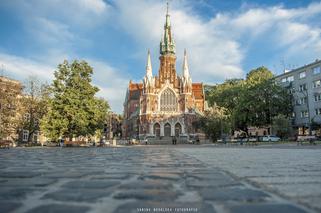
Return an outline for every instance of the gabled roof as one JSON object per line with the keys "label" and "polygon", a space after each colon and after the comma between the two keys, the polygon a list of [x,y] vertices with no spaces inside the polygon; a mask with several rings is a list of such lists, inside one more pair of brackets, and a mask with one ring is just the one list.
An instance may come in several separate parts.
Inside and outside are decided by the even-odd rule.
{"label": "gabled roof", "polygon": [[143,84],[141,83],[132,83],[130,80],[129,85],[129,95],[128,99],[131,100],[139,100],[139,98],[142,92],[143,88]]}

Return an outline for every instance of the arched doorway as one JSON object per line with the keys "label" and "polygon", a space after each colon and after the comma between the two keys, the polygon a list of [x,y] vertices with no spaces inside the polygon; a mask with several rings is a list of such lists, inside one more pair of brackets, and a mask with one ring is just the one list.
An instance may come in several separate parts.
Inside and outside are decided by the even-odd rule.
{"label": "arched doorway", "polygon": [[164,126],[164,136],[166,137],[170,137],[171,135],[171,125],[168,123],[167,122]]}
{"label": "arched doorway", "polygon": [[182,132],[182,127],[180,123],[176,123],[175,128],[175,136],[178,137],[179,137],[179,136]]}
{"label": "arched doorway", "polygon": [[156,137],[160,137],[160,124],[159,123],[155,123],[154,126],[154,134]]}

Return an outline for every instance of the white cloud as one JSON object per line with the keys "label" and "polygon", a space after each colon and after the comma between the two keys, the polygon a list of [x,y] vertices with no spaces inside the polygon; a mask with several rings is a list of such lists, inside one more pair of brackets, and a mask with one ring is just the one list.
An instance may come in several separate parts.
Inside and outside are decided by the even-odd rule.
{"label": "white cloud", "polygon": [[107,10],[109,6],[102,0],[75,0],[73,1],[76,5],[77,3],[81,6],[78,8],[84,8],[89,10],[97,14],[101,14]]}
{"label": "white cloud", "polygon": [[105,62],[89,59],[88,62],[93,67],[94,71],[93,80],[95,84],[99,87],[100,91],[98,92],[98,96],[105,98],[109,103],[113,111],[118,113],[122,113],[123,109],[123,103],[125,99],[126,90],[129,82],[129,76],[112,67]]}
{"label": "white cloud", "polygon": [[49,19],[55,19],[61,21],[61,22],[89,28],[99,23],[107,17],[111,8],[111,6],[102,0],[67,0],[69,1],[61,0],[50,0],[46,1],[40,0],[13,0],[7,4],[14,6],[12,7],[20,8],[21,14],[30,16],[37,17],[41,17]]}
{"label": "white cloud", "polygon": [[13,76],[18,79],[24,81],[27,77],[32,76],[37,76],[41,79],[47,81],[52,79],[53,77],[53,72],[55,68],[55,67],[39,62],[21,57],[18,56],[1,53],[0,54],[0,65],[3,65],[5,75]]}
{"label": "white cloud", "polygon": [[32,19],[31,19],[27,26],[28,26],[28,30],[32,35],[33,36],[37,38],[37,40],[43,44],[48,45],[52,45],[56,47],[63,46],[64,46],[63,49],[69,43],[71,43],[75,38],[74,34],[70,31],[69,26],[63,23],[50,20],[46,18],[40,17],[36,17]]}

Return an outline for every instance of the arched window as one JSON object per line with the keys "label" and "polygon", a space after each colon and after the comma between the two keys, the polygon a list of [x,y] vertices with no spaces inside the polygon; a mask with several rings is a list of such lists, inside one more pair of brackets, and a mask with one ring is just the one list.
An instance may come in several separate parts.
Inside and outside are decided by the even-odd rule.
{"label": "arched window", "polygon": [[170,89],[168,88],[166,89],[165,89],[161,95],[160,100],[160,110],[163,111],[169,112],[172,111],[176,111],[177,107],[177,99],[174,92]]}

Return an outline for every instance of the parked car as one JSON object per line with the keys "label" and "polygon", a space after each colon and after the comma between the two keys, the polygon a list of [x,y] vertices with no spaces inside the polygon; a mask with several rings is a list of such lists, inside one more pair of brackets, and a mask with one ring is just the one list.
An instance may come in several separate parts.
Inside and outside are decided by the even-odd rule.
{"label": "parked car", "polygon": [[276,136],[270,135],[266,135],[268,136],[264,136],[260,137],[260,141],[267,142],[276,142],[280,141],[280,138]]}
{"label": "parked car", "polygon": [[299,135],[301,136],[297,136],[297,140],[298,142],[309,141],[311,143],[315,142],[317,139],[318,138],[314,135]]}
{"label": "parked car", "polygon": [[185,134],[180,134],[179,137],[179,141],[182,143],[189,143],[189,144],[193,143],[193,141],[190,137],[189,135]]}

